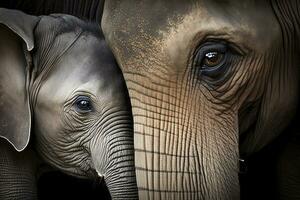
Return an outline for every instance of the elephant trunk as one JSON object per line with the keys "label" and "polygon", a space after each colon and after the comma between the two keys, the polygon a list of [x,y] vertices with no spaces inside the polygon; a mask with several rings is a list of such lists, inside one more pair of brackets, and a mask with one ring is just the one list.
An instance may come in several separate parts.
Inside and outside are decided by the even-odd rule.
{"label": "elephant trunk", "polygon": [[116,154],[114,158],[116,162],[112,162],[111,165],[104,175],[104,179],[108,189],[109,189],[112,199],[138,199],[138,194],[136,181],[135,174],[134,162],[133,157],[133,153],[131,150],[129,151],[125,149],[116,149]]}
{"label": "elephant trunk", "polygon": [[134,150],[132,120],[131,113],[121,111],[117,111],[107,116],[105,116],[101,123],[103,125],[98,135],[95,139],[91,151],[94,166],[99,176],[104,178],[107,187],[113,200],[120,199],[138,199],[138,193],[135,173],[134,160]]}
{"label": "elephant trunk", "polygon": [[[151,199],[159,200],[168,199],[239,199],[240,192],[238,174],[239,168],[238,164],[239,155],[237,125],[235,118],[227,116],[227,120],[222,125],[213,118],[209,119],[206,110],[201,113],[197,113],[197,108],[181,108],[182,105],[170,104],[156,100],[152,100],[158,97],[165,99],[169,98],[161,97],[156,92],[152,97],[148,105],[146,100],[144,100],[145,104],[138,99],[150,99],[144,96],[138,96],[136,90],[132,90],[133,86],[129,85],[129,91],[133,99],[132,104],[134,120],[134,135],[135,161],[137,182],[139,193],[139,198],[144,200]],[[171,102],[182,102],[180,99],[168,100]]]}
{"label": "elephant trunk", "polygon": [[[142,199],[157,199],[155,200],[171,199],[239,199],[239,194],[237,162],[238,158],[233,153],[229,155],[216,153],[210,152],[209,147],[202,147],[186,139],[181,138],[175,143],[176,139],[171,139],[167,142],[158,142],[163,139],[156,139],[155,136],[144,136],[140,135],[136,137],[143,137],[151,138],[152,144],[150,143],[144,147],[136,145],[136,171],[139,196]],[[166,148],[173,148],[173,152],[165,152]],[[165,136],[168,137],[173,138],[170,136]],[[158,152],[160,148],[161,152]]]}

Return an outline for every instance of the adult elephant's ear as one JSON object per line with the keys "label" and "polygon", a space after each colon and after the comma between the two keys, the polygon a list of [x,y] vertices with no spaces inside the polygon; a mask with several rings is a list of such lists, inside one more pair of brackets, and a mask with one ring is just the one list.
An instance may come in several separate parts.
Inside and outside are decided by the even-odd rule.
{"label": "adult elephant's ear", "polygon": [[31,60],[29,51],[34,48],[34,42],[33,31],[40,18],[24,14],[19,11],[0,8],[0,137],[4,138],[10,142],[18,152],[25,149],[29,142],[31,126],[31,115],[28,92],[29,78],[30,76],[29,72],[31,67]]}
{"label": "adult elephant's ear", "polygon": [[276,47],[277,51],[274,50],[273,55],[272,67],[269,71],[265,81],[266,85],[259,107],[259,111],[256,117],[257,121],[252,132],[245,137],[241,144],[241,153],[248,154],[259,151],[261,149],[282,133],[292,120],[295,114],[299,114],[299,87],[300,47],[300,5],[298,0],[291,0],[287,1],[270,1],[277,20],[280,27],[280,36],[274,43],[274,47]]}

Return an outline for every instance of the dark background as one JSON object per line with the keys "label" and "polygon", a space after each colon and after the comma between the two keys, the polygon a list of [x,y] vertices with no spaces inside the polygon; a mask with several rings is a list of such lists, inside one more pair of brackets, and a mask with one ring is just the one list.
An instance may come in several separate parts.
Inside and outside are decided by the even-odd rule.
{"label": "dark background", "polygon": [[86,200],[109,200],[111,199],[107,188],[104,182],[100,183],[95,181],[90,180],[80,179],[66,175],[62,173],[57,171],[58,172],[49,172],[42,175],[38,182],[38,198],[41,200],[55,200],[62,199],[69,200],[67,199],[77,200],[81,199]]}

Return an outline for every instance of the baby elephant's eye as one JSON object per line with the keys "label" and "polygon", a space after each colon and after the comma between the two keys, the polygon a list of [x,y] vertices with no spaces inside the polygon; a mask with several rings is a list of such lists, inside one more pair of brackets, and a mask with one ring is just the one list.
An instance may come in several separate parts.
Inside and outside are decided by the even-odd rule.
{"label": "baby elephant's eye", "polygon": [[81,113],[91,112],[93,110],[92,103],[89,97],[87,96],[78,96],[76,99],[75,104],[77,111]]}

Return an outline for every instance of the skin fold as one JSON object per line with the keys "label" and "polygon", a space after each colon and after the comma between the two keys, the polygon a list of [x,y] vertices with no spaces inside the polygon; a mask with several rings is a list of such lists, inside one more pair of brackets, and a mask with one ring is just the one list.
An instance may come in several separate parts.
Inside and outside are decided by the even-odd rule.
{"label": "skin fold", "polygon": [[105,42],[101,31],[97,25],[88,23],[69,15],[56,14],[38,17],[25,14],[19,11],[0,8],[0,15],[0,61],[1,74],[0,79],[0,136],[2,137],[0,145],[0,166],[0,199],[36,199],[36,180],[42,171],[40,167],[44,162],[66,173],[77,177],[94,179],[98,177],[104,180],[110,193],[112,199],[137,199],[137,190],[135,178],[131,107],[125,82],[112,54]]}

